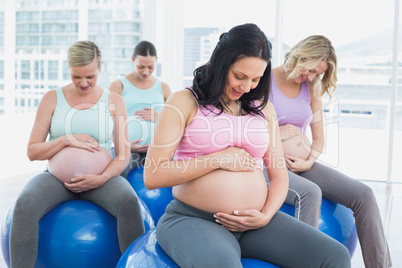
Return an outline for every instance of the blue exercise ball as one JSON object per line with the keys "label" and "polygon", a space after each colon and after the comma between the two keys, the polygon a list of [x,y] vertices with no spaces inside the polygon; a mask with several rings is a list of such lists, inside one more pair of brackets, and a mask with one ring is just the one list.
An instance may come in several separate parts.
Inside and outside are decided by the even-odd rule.
{"label": "blue exercise ball", "polygon": [[[322,200],[320,220],[319,221],[319,230],[331,237],[335,239],[347,247],[349,251],[351,256],[353,256],[357,243],[357,233],[355,223],[355,221],[352,210],[340,204],[335,203],[324,198]],[[279,210],[293,216],[295,215],[295,207],[291,205],[284,203]]]}
{"label": "blue exercise ball", "polygon": [[[83,267],[114,267],[121,256],[117,234],[117,222],[115,217],[102,208],[90,202],[82,200],[71,200],[60,204],[43,216],[39,223],[39,235],[38,254],[35,267],[72,267],[76,268]],[[10,266],[9,249],[9,237],[14,205],[12,205],[3,223],[1,235],[1,244],[4,258],[7,265]],[[155,227],[154,223],[147,208],[141,202],[141,213],[143,217],[146,231]]]}
{"label": "blue exercise ball", "polygon": [[[124,253],[115,268],[142,268],[157,267],[176,268],[180,268],[162,249],[159,245],[156,239],[156,233],[154,228],[143,235],[131,244]],[[241,260],[243,267],[248,268],[279,268],[278,266],[259,260],[246,258],[242,258]]]}
{"label": "blue exercise ball", "polygon": [[164,214],[166,206],[173,200],[172,191],[172,187],[161,188],[159,189],[149,190],[145,187],[144,182],[143,176],[144,168],[143,166],[138,166],[131,171],[127,176],[127,179],[137,194],[140,199],[143,200],[150,212],[153,219],[156,224],[160,217]]}
{"label": "blue exercise ball", "polygon": [[[323,198],[322,201],[319,228],[321,231],[335,239],[347,247],[352,257],[357,244],[357,235],[353,213],[351,210],[342,205],[335,203]],[[147,264],[153,265],[162,264],[163,267],[178,267],[163,251],[158,245],[153,234],[146,234],[139,240],[142,242],[137,241],[129,248],[132,253],[128,253],[128,249],[119,262],[120,267],[151,267]],[[142,199],[149,209],[154,220],[156,223],[164,212],[166,207],[172,199],[172,188],[170,187],[160,189],[150,190],[146,189],[143,179],[143,167],[140,166],[130,172],[127,178],[139,197]],[[252,267],[278,267],[271,264],[259,260],[249,259],[251,260],[242,259],[242,262],[247,262],[248,265],[255,265]],[[294,217],[295,211],[295,207],[285,203],[279,210]],[[130,264],[123,260],[129,258]],[[271,266],[261,266],[266,264]]]}

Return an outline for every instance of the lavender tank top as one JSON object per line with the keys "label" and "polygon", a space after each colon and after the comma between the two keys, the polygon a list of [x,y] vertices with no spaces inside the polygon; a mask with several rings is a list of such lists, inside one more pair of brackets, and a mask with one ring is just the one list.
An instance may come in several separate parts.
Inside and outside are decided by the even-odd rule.
{"label": "lavender tank top", "polygon": [[301,131],[305,131],[306,127],[311,123],[312,119],[311,98],[309,90],[309,85],[308,81],[302,83],[300,92],[298,96],[294,98],[289,98],[283,94],[277,85],[272,72],[271,73],[271,88],[269,96],[269,100],[273,105],[275,109],[278,119],[279,125],[291,124],[297,126],[303,130]]}

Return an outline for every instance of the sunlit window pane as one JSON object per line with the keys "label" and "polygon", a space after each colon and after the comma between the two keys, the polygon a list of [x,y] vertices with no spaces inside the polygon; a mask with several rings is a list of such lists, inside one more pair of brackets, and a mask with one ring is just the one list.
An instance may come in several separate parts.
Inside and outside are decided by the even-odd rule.
{"label": "sunlit window pane", "polygon": [[184,40],[183,87],[191,85],[193,76],[193,72],[195,68],[207,62],[215,46],[219,39],[220,34],[229,30],[236,25],[247,23],[255,23],[264,31],[268,38],[272,41],[275,34],[275,24],[276,0],[259,0],[253,1],[253,4],[246,4],[241,0],[219,0],[221,1],[209,0],[200,1],[194,0],[186,0],[184,8]]}

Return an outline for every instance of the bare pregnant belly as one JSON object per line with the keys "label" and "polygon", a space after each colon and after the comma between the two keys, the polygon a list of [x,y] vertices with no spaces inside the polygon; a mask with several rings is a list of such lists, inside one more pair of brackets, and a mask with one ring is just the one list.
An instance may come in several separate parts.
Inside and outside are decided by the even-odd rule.
{"label": "bare pregnant belly", "polygon": [[292,156],[300,158],[304,160],[306,160],[310,154],[310,142],[307,136],[303,133],[300,133],[302,134],[293,137],[282,142],[284,153],[286,155]]}
{"label": "bare pregnant belly", "polygon": [[48,162],[48,168],[49,172],[62,182],[70,182],[71,179],[77,176],[86,174],[90,174],[101,175],[108,166],[112,160],[112,156],[107,150],[102,147],[100,151],[92,152],[87,150],[74,147],[65,147],[52,157]]}
{"label": "bare pregnant belly", "polygon": [[267,186],[265,178],[261,170],[257,170],[253,172],[233,172],[222,170],[216,170],[188,183],[173,187],[173,195],[179,200],[199,209],[212,213],[220,212],[231,213],[235,210],[254,209],[261,211],[265,203],[267,196]]}

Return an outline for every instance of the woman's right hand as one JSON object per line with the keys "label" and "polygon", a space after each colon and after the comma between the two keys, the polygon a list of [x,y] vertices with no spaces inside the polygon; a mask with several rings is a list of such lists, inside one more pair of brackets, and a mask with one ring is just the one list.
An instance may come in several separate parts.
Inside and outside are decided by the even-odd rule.
{"label": "woman's right hand", "polygon": [[236,147],[229,147],[217,153],[220,155],[216,159],[211,159],[212,163],[219,162],[219,168],[230,171],[240,171],[242,172],[255,171],[257,167],[256,159],[249,154],[248,152],[243,149]]}
{"label": "woman's right hand", "polygon": [[69,134],[65,136],[68,142],[68,146],[80,148],[93,152],[102,150],[97,140],[87,134]]}
{"label": "woman's right hand", "polygon": [[294,125],[290,124],[284,124],[286,125],[281,125],[279,128],[281,136],[281,140],[284,141],[289,139],[293,137],[301,134],[301,132],[300,128]]}
{"label": "woman's right hand", "polygon": [[130,146],[131,152],[136,153],[143,153],[147,152],[149,146],[148,144],[146,145],[139,145],[138,143],[142,141],[141,139],[137,139],[139,140],[135,140],[131,142],[130,141]]}

